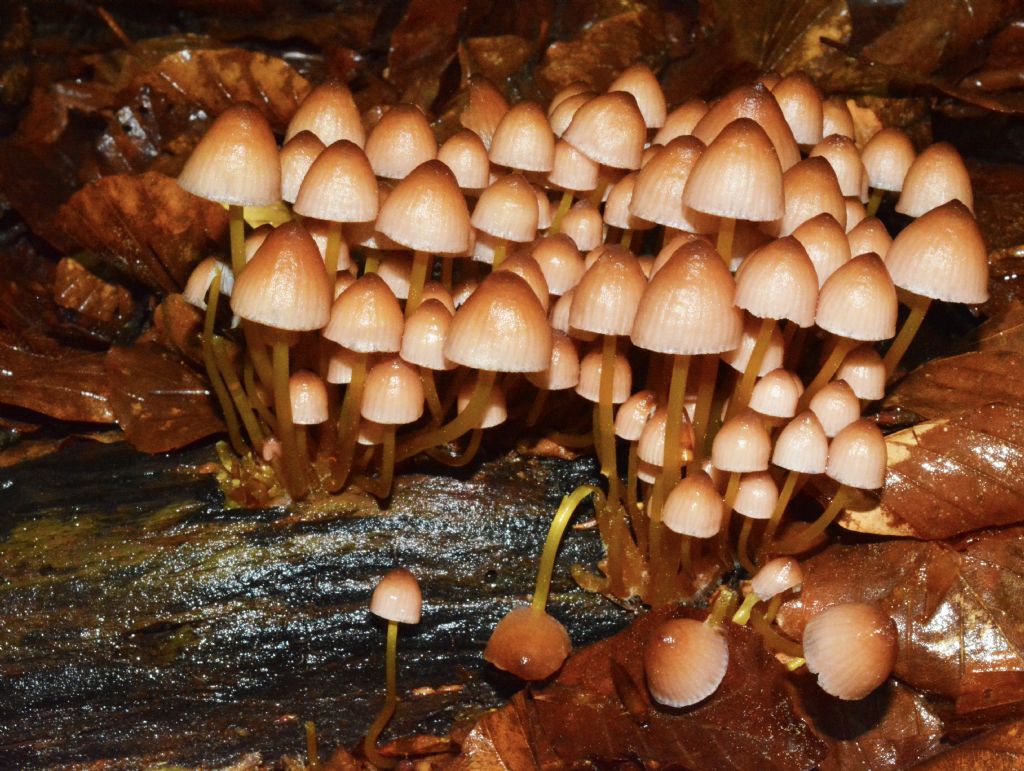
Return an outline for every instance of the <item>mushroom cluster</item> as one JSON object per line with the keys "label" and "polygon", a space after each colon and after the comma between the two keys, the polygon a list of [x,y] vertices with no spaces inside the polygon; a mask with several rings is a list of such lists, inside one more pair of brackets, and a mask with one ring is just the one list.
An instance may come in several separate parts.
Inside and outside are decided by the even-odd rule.
{"label": "mushroom cluster", "polygon": [[[512,420],[570,447],[593,447],[608,485],[595,517],[608,551],[599,590],[660,606],[694,595],[739,564],[752,576],[774,555],[803,553],[858,494],[882,487],[887,457],[882,433],[862,408],[881,397],[932,301],[974,304],[987,300],[987,261],[965,165],[953,147],[939,142],[918,153],[905,132],[887,127],[858,145],[851,111],[841,99],[825,98],[808,77],[767,75],[708,104],[694,99],[669,112],[658,79],[640,64],[625,70],[602,94],[575,83],[558,93],[546,108],[529,100],[512,105],[487,82],[472,83],[459,130],[439,143],[425,113],[411,105],[391,106],[368,131],[347,87],[332,81],[313,89],[290,122],[281,148],[258,109],[241,104],[220,115],[178,178],[183,188],[230,209],[231,263],[210,259],[196,268],[185,296],[207,314],[202,338],[206,367],[235,451],[269,466],[291,499],[356,487],[384,499],[390,494],[395,465],[422,454],[453,466],[471,462],[486,430]],[[832,501],[810,525],[784,527],[790,501],[810,481]],[[247,230],[246,207],[278,206],[285,222]],[[875,213],[886,197],[906,224],[894,238]],[[231,313],[217,313],[221,294],[229,296]]]}

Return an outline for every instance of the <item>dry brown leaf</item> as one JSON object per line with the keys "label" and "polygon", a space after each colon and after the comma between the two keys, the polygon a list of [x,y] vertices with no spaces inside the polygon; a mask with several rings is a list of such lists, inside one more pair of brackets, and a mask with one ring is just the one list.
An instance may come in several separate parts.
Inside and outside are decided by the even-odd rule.
{"label": "dry brown leaf", "polygon": [[123,287],[106,282],[91,272],[73,258],[64,258],[58,263],[54,278],[54,299],[59,306],[81,313],[91,318],[111,323],[125,320],[132,315],[134,305],[130,293]]}
{"label": "dry brown leaf", "polygon": [[223,207],[196,197],[186,192],[172,179],[156,172],[148,172],[141,175],[118,175],[105,177],[77,192],[61,209],[61,226],[67,238],[84,250],[92,252],[130,278],[148,287],[169,292],[179,291],[183,287],[192,266],[202,257],[221,248],[227,225],[227,216]]}

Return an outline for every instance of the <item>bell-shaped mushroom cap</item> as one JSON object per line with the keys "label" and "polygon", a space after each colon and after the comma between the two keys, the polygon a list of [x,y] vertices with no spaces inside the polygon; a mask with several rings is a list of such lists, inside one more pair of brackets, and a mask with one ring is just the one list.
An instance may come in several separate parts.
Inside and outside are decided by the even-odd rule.
{"label": "bell-shaped mushroom cap", "polygon": [[692,619],[672,619],[661,624],[647,641],[644,650],[644,667],[647,685],[653,699],[659,703],[674,708],[686,707],[702,701],[717,690],[727,671],[729,659],[729,647],[723,635],[706,624]]}
{"label": "bell-shaped mushroom cap", "polygon": [[806,411],[797,416],[786,425],[777,437],[771,460],[778,467],[801,474],[822,474],[827,466],[828,446],[828,439],[819,420],[813,411]]}
{"label": "bell-shaped mushroom cap", "polygon": [[848,232],[854,228],[867,217],[865,206],[857,197],[848,197],[844,199],[846,214],[846,228]]}
{"label": "bell-shaped mushroom cap", "polygon": [[592,98],[580,107],[563,135],[564,139],[594,161],[609,167],[623,169],[638,169],[640,165],[646,137],[646,126],[643,116],[632,95],[620,90]]}
{"label": "bell-shaped mushroom cap", "polygon": [[[474,209],[471,220],[473,226],[487,234],[510,241],[519,242],[532,241],[536,236],[539,214],[536,196],[532,187],[524,177],[518,174],[510,174],[498,179],[483,191]],[[412,227],[418,227],[419,223],[415,221],[408,223]]]}
{"label": "bell-shaped mushroom cap", "polygon": [[328,420],[328,403],[326,387],[322,378],[315,373],[305,370],[299,370],[292,374],[289,380],[289,390],[291,411],[294,424],[299,425],[320,425]]}
{"label": "bell-shaped mushroom cap", "polygon": [[892,239],[883,223],[878,218],[870,217],[862,220],[850,230],[847,236],[850,254],[853,256],[873,252],[885,260],[892,243]]}
{"label": "bell-shaped mushroom cap", "polygon": [[227,296],[231,295],[234,282],[233,272],[229,266],[210,256],[198,263],[191,273],[182,294],[187,303],[202,310],[206,310],[206,301],[209,290],[215,276],[219,271],[221,276],[219,292]]}
{"label": "bell-shaped mushroom cap", "polygon": [[425,299],[415,310],[405,322],[401,345],[400,356],[406,361],[431,370],[448,370],[454,366],[444,358],[444,348],[453,315],[444,304],[436,299]]}
{"label": "bell-shaped mushroom cap", "polygon": [[266,239],[268,235],[274,231],[274,227],[269,224],[263,224],[256,228],[246,237],[244,242],[245,262],[248,263],[252,259],[256,252]]}
{"label": "bell-shaped mushroom cap", "polygon": [[355,281],[335,300],[330,312],[330,321],[322,333],[323,337],[358,353],[392,353],[400,350],[404,323],[404,317],[398,301],[386,283],[377,274],[366,274]]}
{"label": "bell-shaped mushroom cap", "polygon": [[804,389],[799,377],[791,371],[781,368],[775,368],[759,379],[753,388],[749,404],[750,408],[762,415],[780,418],[789,418],[793,417],[800,396]]}
{"label": "bell-shaped mushroom cap", "polygon": [[570,328],[606,335],[627,335],[632,330],[638,307],[647,283],[637,257],[623,247],[611,246],[604,249],[599,257],[583,275],[575,289],[569,320]]}
{"label": "bell-shaped mushroom cap", "polygon": [[717,219],[680,203],[686,183],[694,166],[704,151],[704,145],[694,137],[684,136],[675,139],[658,151],[651,161],[642,168],[637,176],[629,209],[636,215],[651,222],[692,232],[709,233],[717,231]]}
{"label": "bell-shaped mushroom cap", "polygon": [[589,201],[582,200],[573,205],[561,220],[561,231],[572,239],[579,249],[583,252],[587,252],[595,248],[603,243],[603,219],[599,210]]}
{"label": "bell-shaped mushroom cap", "polygon": [[356,145],[346,140],[340,140],[320,153],[307,172],[295,200],[294,209],[299,215],[337,222],[365,222],[375,219],[378,211],[378,186],[372,169],[363,151]]}
{"label": "bell-shaped mushroom cap", "polygon": [[545,680],[559,670],[572,649],[571,641],[563,625],[546,612],[527,606],[514,609],[500,620],[492,633],[483,653],[484,659],[496,667],[527,681]]}
{"label": "bell-shaped mushroom cap", "polygon": [[451,136],[438,150],[437,160],[446,165],[453,173],[461,190],[481,190],[489,184],[490,163],[487,150],[479,136],[467,129],[463,129]]}
{"label": "bell-shaped mushroom cap", "polygon": [[549,119],[552,130],[556,137],[563,137],[566,131],[571,124],[576,112],[585,104],[596,96],[592,91],[586,91],[569,96],[562,101],[550,112]]}
{"label": "bell-shaped mushroom cap", "polygon": [[724,512],[724,501],[709,475],[703,471],[687,471],[686,476],[673,487],[666,499],[662,515],[663,524],[674,532],[692,537],[708,538],[717,534],[720,530]]}
{"label": "bell-shaped mushroom cap", "polygon": [[419,585],[414,575],[406,568],[398,568],[385,575],[375,588],[370,601],[370,612],[389,621],[412,624],[418,623],[421,615],[422,597]]}
{"label": "bell-shaped mushroom cap", "polygon": [[809,407],[819,420],[826,435],[831,438],[835,436],[847,426],[860,418],[860,404],[859,400],[849,384],[842,380],[833,380],[818,391],[810,400]]}
{"label": "bell-shaped mushroom cap", "polygon": [[835,375],[836,379],[846,382],[853,391],[857,398],[872,401],[880,399],[884,396],[886,377],[885,368],[881,358],[872,345],[868,344],[858,346],[847,354]]}
{"label": "bell-shaped mushroom cap", "polygon": [[479,284],[475,279],[468,278],[461,281],[454,286],[452,292],[452,300],[456,309],[462,306],[476,290]]}
{"label": "bell-shaped mushroom cap", "polygon": [[[721,359],[735,370],[741,373],[745,371],[752,357],[761,326],[760,320],[748,316],[744,319],[741,338],[738,345],[734,348],[721,354]],[[782,366],[784,351],[784,342],[781,330],[777,325],[772,331],[757,377],[763,377],[773,370]]]}
{"label": "bell-shaped mushroom cap", "polygon": [[[578,395],[591,402],[596,403],[600,402],[600,389],[603,360],[602,352],[597,349],[587,354],[583,359],[580,365],[580,378],[575,390]],[[621,404],[630,396],[632,381],[632,372],[627,357],[618,353],[613,360],[613,366],[611,402],[615,404]]]}
{"label": "bell-shaped mushroom cap", "polygon": [[904,180],[902,192],[895,208],[897,212],[913,217],[919,217],[931,210],[948,202],[957,200],[973,213],[973,194],[969,175],[961,157],[954,147],[948,143],[942,142],[929,146],[916,158],[908,171]]}
{"label": "bell-shaped mushroom cap", "polygon": [[543,237],[537,240],[529,252],[542,271],[550,293],[557,296],[563,295],[578,284],[585,270],[583,260],[573,240],[563,233]]}
{"label": "bell-shaped mushroom cap", "polygon": [[390,252],[384,254],[380,260],[376,273],[388,286],[397,299],[403,300],[408,299],[411,281],[412,263],[412,255],[400,252]]}
{"label": "bell-shaped mushroom cap", "polygon": [[546,314],[549,306],[549,289],[542,270],[535,260],[527,254],[520,252],[507,258],[493,271],[497,272],[506,271],[514,273],[524,280],[530,286]]}
{"label": "bell-shaped mushroom cap", "polygon": [[631,211],[630,206],[633,197],[637,174],[636,172],[632,172],[623,177],[610,188],[605,203],[603,214],[604,221],[610,226],[626,230],[644,231],[654,227],[654,223],[642,218]]}
{"label": "bell-shaped mushroom cap", "polygon": [[855,129],[852,115],[845,101],[840,97],[830,97],[823,102],[823,121],[822,134],[824,138],[833,135],[837,135],[850,138],[855,138]]}
{"label": "bell-shaped mushroom cap", "polygon": [[289,222],[275,229],[267,238],[234,284],[231,302],[233,312],[244,319],[282,330],[303,331],[321,329],[329,320],[333,280],[328,277],[315,242],[302,226],[294,222]]}
{"label": "bell-shaped mushroom cap", "polygon": [[714,467],[723,471],[745,473],[767,470],[772,449],[771,439],[760,417],[750,409],[746,409],[726,421],[715,436],[712,445],[712,460]]}
{"label": "bell-shaped mushroom cap", "polygon": [[608,87],[608,92],[621,91],[630,93],[634,98],[648,128],[653,129],[660,128],[665,122],[667,109],[664,93],[656,77],[649,67],[642,63],[632,65],[623,71]]}
{"label": "bell-shaped mushroom cap", "polygon": [[712,247],[709,239],[704,236],[686,232],[676,232],[666,229],[665,237],[666,243],[659,251],[651,267],[648,279],[652,278],[668,261],[683,246],[693,241],[699,240]]}
{"label": "bell-shaped mushroom cap", "polygon": [[581,153],[571,145],[563,140],[559,140],[555,145],[554,160],[552,168],[547,178],[549,183],[564,190],[577,191],[587,191],[595,189],[598,181],[599,165]]}
{"label": "bell-shaped mushroom cap", "polygon": [[803,246],[814,267],[820,288],[832,273],[851,259],[851,252],[848,240],[843,228],[830,213],[821,213],[800,225],[792,234]]}
{"label": "bell-shaped mushroom cap", "polygon": [[741,515],[750,519],[766,520],[771,518],[779,496],[779,492],[776,483],[768,471],[745,474],[741,477],[732,509]]}
{"label": "bell-shaped mushroom cap", "polygon": [[823,158],[808,158],[789,169],[782,178],[785,198],[785,212],[778,224],[779,235],[790,235],[804,223],[824,213],[830,214],[844,230],[847,219],[846,203],[834,171],[828,161]]}
{"label": "bell-shaped mushroom cap", "polygon": [[741,118],[729,124],[706,149],[694,166],[686,182],[683,197],[683,204],[698,211],[719,216],[760,222],[779,219],[784,213],[782,170],[777,156],[768,137],[758,124],[746,118]]}
{"label": "bell-shaped mushroom cap", "polygon": [[[470,220],[465,200],[450,169],[438,161],[429,161],[420,165],[394,188],[382,204],[376,226],[380,232],[397,243],[414,250],[450,254],[462,254],[469,248]],[[536,212],[536,202],[531,198],[531,204]]]}
{"label": "bell-shaped mushroom cap", "polygon": [[653,414],[657,406],[657,399],[655,393],[650,390],[642,390],[628,397],[616,413],[614,425],[616,436],[627,441],[636,441],[640,439],[644,427]]}
{"label": "bell-shaped mushroom cap", "polygon": [[[641,461],[659,469],[663,467],[665,451],[665,438],[667,422],[667,408],[657,408],[643,427],[637,449],[638,457]],[[684,409],[680,417],[679,448],[679,453],[678,457],[681,462],[689,461],[693,454],[694,439],[692,427],[687,413]]]}
{"label": "bell-shaped mushroom cap", "polygon": [[549,103],[546,113],[549,118],[552,114],[562,102],[571,97],[590,91],[590,87],[587,83],[578,80],[570,83],[556,92]]}
{"label": "bell-shaped mushroom cap", "polygon": [[297,134],[284,145],[280,151],[281,183],[282,200],[290,203],[294,203],[307,172],[317,157],[325,148],[323,144],[315,135],[308,131],[304,131]]}
{"label": "bell-shaped mushroom cap", "polygon": [[833,606],[813,617],[805,626],[802,642],[808,670],[818,676],[818,685],[828,693],[842,700],[858,700],[867,696],[888,678],[895,664],[898,638],[896,625],[887,614],[870,605],[862,603],[844,603]]}
{"label": "bell-shaped mushroom cap", "polygon": [[[330,236],[330,224],[322,220],[306,218],[301,222],[316,244],[322,260],[326,263],[327,244]],[[341,274],[346,274],[351,277],[349,271],[353,266],[350,250],[343,234],[339,239],[335,276],[331,277],[335,279],[334,288],[334,297],[338,295],[337,280]]]}
{"label": "bell-shaped mushroom cap", "polygon": [[692,135],[694,128],[708,111],[707,103],[700,99],[691,99],[681,105],[667,115],[664,124],[655,135],[652,141],[652,145],[666,145],[677,137]]}
{"label": "bell-shaped mushroom cap", "polygon": [[735,305],[758,318],[787,319],[804,328],[813,326],[818,290],[818,279],[814,266],[800,242],[792,237],[785,237],[771,242],[753,252],[745,259],[736,275]]}
{"label": "bell-shaped mushroom cap", "polygon": [[327,382],[333,384],[346,384],[351,382],[353,369],[359,356],[354,352],[340,346],[332,346],[332,348],[328,362]]}
{"label": "bell-shaped mushroom cap", "polygon": [[[485,429],[497,426],[505,422],[508,416],[507,405],[504,392],[500,385],[495,383],[490,390],[478,428]],[[475,383],[471,380],[465,380],[459,390],[456,402],[457,410],[460,414],[466,409],[473,396]]]}
{"label": "bell-shaped mushroom cap", "polygon": [[552,206],[546,191],[534,185],[533,189],[537,200],[538,212],[538,230],[547,230],[552,225]]}
{"label": "bell-shaped mushroom cap", "polygon": [[834,134],[826,137],[811,150],[810,157],[824,157],[833,168],[843,195],[848,196],[861,196],[866,172],[863,166],[858,149],[851,138]]}
{"label": "bell-shaped mushroom cap", "polygon": [[769,89],[763,83],[738,87],[713,104],[707,113],[694,128],[692,134],[709,146],[729,124],[739,118],[747,118],[757,123],[764,131],[774,148],[783,171],[788,169],[800,160],[800,151],[782,112]]}
{"label": "bell-shaped mushroom cap", "polygon": [[631,336],[634,343],[644,349],[664,353],[687,355],[718,353],[736,348],[742,335],[742,312],[733,305],[735,286],[732,276],[715,250],[704,241],[699,240],[683,245],[650,280],[642,298]]}
{"label": "bell-shaped mushroom cap", "polygon": [[823,285],[819,293],[816,322],[819,327],[834,334],[862,341],[874,341],[888,339],[894,336],[898,310],[898,302],[895,287],[882,260],[876,254],[864,254],[853,258],[835,271]]}
{"label": "bell-shaped mushroom cap", "polygon": [[553,166],[555,138],[544,111],[534,102],[526,100],[518,103],[505,113],[492,138],[489,154],[491,162],[512,169],[531,172],[549,172]]}
{"label": "bell-shaped mushroom cap", "polygon": [[325,147],[341,140],[348,140],[360,147],[364,146],[366,137],[359,110],[348,88],[338,80],[329,80],[314,88],[301,103],[289,123],[285,138],[286,143],[303,131],[309,131],[319,138]]}
{"label": "bell-shaped mushroom cap", "polygon": [[402,425],[414,422],[423,414],[424,392],[421,380],[415,367],[396,356],[389,356],[379,362],[367,373],[361,409],[361,417],[382,425]]}
{"label": "bell-shaped mushroom cap", "polygon": [[265,117],[256,107],[244,103],[229,108],[219,116],[196,146],[178,178],[179,185],[187,191],[202,198],[224,204],[246,206],[267,206],[281,201],[281,172],[278,148],[272,131]]}
{"label": "bell-shaped mushroom cap", "polygon": [[459,120],[463,127],[477,134],[489,150],[492,138],[502,118],[509,108],[508,102],[497,88],[484,78],[473,77],[470,84],[467,105],[460,115]]}
{"label": "bell-shaped mushroom cap", "polygon": [[823,106],[821,93],[810,79],[803,72],[796,72],[781,79],[773,88],[772,92],[793,134],[795,141],[801,145],[814,145],[822,139]]}
{"label": "bell-shaped mushroom cap", "polygon": [[902,191],[905,176],[916,158],[914,147],[906,133],[897,128],[883,128],[870,139],[862,151],[861,158],[867,173],[870,188],[888,191]]}
{"label": "bell-shaped mushroom cap", "polygon": [[552,332],[543,309],[529,285],[517,275],[509,272],[495,272],[488,276],[456,312],[450,329],[445,352],[448,359],[458,364],[475,369],[503,372],[534,372],[546,369],[550,360],[552,344]]}
{"label": "bell-shaped mushroom cap", "polygon": [[401,180],[405,178],[418,166],[436,158],[438,146],[427,119],[418,107],[411,105],[397,105],[388,110],[372,129],[365,144],[366,155],[376,175],[383,178]]}
{"label": "bell-shaped mushroom cap", "polygon": [[892,243],[886,258],[886,265],[896,285],[916,294],[943,301],[965,303],[982,303],[988,300],[988,257],[983,238],[970,211],[958,201],[951,201],[927,212],[905,228]]}
{"label": "bell-shaped mushroom cap", "polygon": [[871,490],[881,488],[884,482],[887,459],[887,452],[884,438],[876,423],[868,419],[862,419],[850,424],[837,434],[830,445],[826,474],[840,483],[854,488]]}
{"label": "bell-shaped mushroom cap", "polygon": [[751,579],[751,588],[761,601],[767,601],[786,591],[801,586],[803,579],[802,569],[795,559],[788,557],[777,557],[767,562]]}
{"label": "bell-shaped mushroom cap", "polygon": [[563,332],[554,331],[552,351],[549,365],[545,370],[525,375],[528,381],[538,388],[545,390],[553,391],[574,388],[580,380],[580,361],[576,347],[571,338]]}

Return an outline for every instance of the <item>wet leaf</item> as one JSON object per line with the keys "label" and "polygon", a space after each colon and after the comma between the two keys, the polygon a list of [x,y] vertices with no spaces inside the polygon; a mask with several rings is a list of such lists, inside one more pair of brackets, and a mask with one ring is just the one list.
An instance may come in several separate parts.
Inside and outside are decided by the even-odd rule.
{"label": "wet leaf", "polygon": [[999,316],[990,319],[980,326],[972,337],[975,346],[981,351],[995,351],[1006,350],[1017,351],[1024,350],[1024,304],[1018,301],[1013,303]]}
{"label": "wet leaf", "polygon": [[957,716],[1000,708],[1016,709],[1024,706],[1024,605],[1019,601],[1024,585],[1024,528],[1014,528],[1006,531],[986,533],[958,546],[938,542],[896,541],[848,546],[834,545],[803,562],[804,580],[801,593],[784,605],[778,619],[785,633],[799,640],[807,619],[837,602],[862,601],[873,603],[891,615],[899,629],[899,648],[894,676],[910,686],[955,700]]}
{"label": "wet leaf", "polygon": [[1003,403],[1024,408],[1024,353],[1019,350],[978,351],[931,361],[914,370],[901,381],[885,400],[885,406],[907,409],[925,418],[933,418],[949,416],[964,410],[976,410],[993,403]]}
{"label": "wet leaf", "polygon": [[199,338],[203,322],[203,316],[197,308],[187,303],[180,294],[172,293],[163,300],[153,313],[153,326],[139,338],[139,342],[154,342],[178,354],[197,365],[202,364],[202,352]]}
{"label": "wet leaf", "polygon": [[[687,768],[792,769],[813,767],[824,755],[824,746],[795,715],[784,686],[785,670],[764,648],[751,629],[725,624],[730,647],[730,665],[721,686],[711,697],[691,708],[676,711],[651,705],[644,683],[642,656],[644,643],[667,614],[652,612],[638,618],[627,630],[576,653],[552,683],[534,692],[518,692],[509,705],[482,718],[464,742],[462,756],[452,769],[493,768],[535,769],[629,762],[677,764]],[[630,690],[625,702],[615,683]]]}
{"label": "wet leaf", "polygon": [[470,38],[464,42],[471,66],[470,76],[479,74],[492,82],[500,83],[521,70],[530,58],[532,50],[528,42],[524,38],[514,35],[500,35],[502,36]]}
{"label": "wet leaf", "polygon": [[0,328],[0,403],[28,409],[61,420],[77,422],[108,423],[114,420],[108,401],[109,396],[107,373],[103,367],[103,353],[79,351],[65,347],[45,338],[19,335]]}
{"label": "wet leaf", "polygon": [[64,258],[57,265],[54,281],[54,298],[57,304],[101,321],[110,322],[124,321],[132,315],[134,306],[131,296],[124,287],[108,283],[86,269],[83,265],[73,258]]}
{"label": "wet leaf", "polygon": [[114,347],[107,353],[105,362],[110,381],[110,409],[131,444],[143,452],[158,453],[180,448],[223,430],[223,424],[204,380],[175,355],[154,344],[141,344],[126,348]]}
{"label": "wet leaf", "polygon": [[108,176],[76,193],[61,210],[62,230],[79,248],[90,251],[132,279],[151,288],[171,292],[180,290],[187,279],[190,268],[202,257],[219,248],[227,227],[227,214],[221,206],[195,197],[181,189],[174,180],[155,172],[149,172],[140,176],[122,175]]}
{"label": "wet leaf", "polygon": [[973,771],[978,768],[988,771],[1015,771],[1020,768],[1021,759],[1024,754],[1024,720],[1016,720],[997,727],[946,752],[917,767],[918,771]]}
{"label": "wet leaf", "polygon": [[426,109],[437,99],[442,74],[456,55],[459,19],[466,7],[466,0],[411,0],[402,19],[392,34],[387,73],[387,78],[399,88],[402,102],[414,103]]}

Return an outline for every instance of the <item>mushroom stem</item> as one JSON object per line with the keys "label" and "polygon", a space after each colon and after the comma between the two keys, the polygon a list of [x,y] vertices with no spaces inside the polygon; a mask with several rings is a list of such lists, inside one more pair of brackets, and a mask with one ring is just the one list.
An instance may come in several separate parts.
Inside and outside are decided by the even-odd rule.
{"label": "mushroom stem", "polygon": [[377,750],[377,739],[384,729],[396,710],[397,704],[396,667],[398,625],[396,621],[388,621],[385,660],[386,696],[385,703],[367,732],[363,745],[364,753],[369,761],[378,768],[393,768],[398,765],[394,759],[382,757]]}
{"label": "mushroom stem", "polygon": [[231,446],[238,455],[244,455],[246,451],[245,443],[242,439],[237,418],[227,389],[218,370],[213,344],[214,338],[214,326],[220,291],[221,273],[218,269],[209,287],[207,295],[207,304],[201,341],[202,354],[209,382],[223,414]]}
{"label": "mushroom stem", "polygon": [[289,386],[289,348],[286,342],[275,342],[273,347],[274,405],[278,423],[278,431],[281,442],[285,475],[285,484],[290,495],[295,499],[301,498],[306,493],[306,485],[302,469],[298,464],[298,456],[291,409]]}
{"label": "mushroom stem", "polygon": [[910,311],[902,327],[890,346],[883,360],[886,376],[892,375],[922,324],[931,303],[931,299],[911,292],[901,292],[901,298],[908,306]]}
{"label": "mushroom stem", "polygon": [[736,497],[741,476],[739,472],[731,472],[728,481],[724,497],[723,516],[721,527],[718,537],[719,554],[723,565],[727,568],[731,567],[733,561],[729,549],[729,535],[732,510]]}
{"label": "mushroom stem", "polygon": [[717,250],[724,262],[727,268],[731,267],[732,252],[735,228],[735,219],[723,216],[720,220],[717,242]]}
{"label": "mushroom stem", "polygon": [[393,473],[395,462],[395,440],[396,428],[393,424],[384,426],[382,441],[381,463],[379,475],[376,481],[369,477],[360,477],[359,482],[366,490],[379,499],[383,500],[390,496],[393,480]]}
{"label": "mushroom stem", "polygon": [[569,210],[573,201],[573,193],[567,189],[564,192],[552,221],[552,223],[548,231],[548,235],[556,235],[560,230],[561,221]]}
{"label": "mushroom stem", "polygon": [[830,354],[816,376],[806,388],[798,403],[797,412],[804,411],[813,396],[827,384],[838,369],[849,352],[858,345],[859,341],[844,337],[838,337]]}
{"label": "mushroom stem", "polygon": [[500,239],[493,253],[492,265],[492,269],[498,268],[505,258],[507,249],[507,243],[505,239]]}
{"label": "mushroom stem", "polygon": [[427,276],[430,272],[432,259],[430,253],[415,250],[411,270],[409,292],[405,307],[407,319],[413,313],[420,304],[423,290]]}
{"label": "mushroom stem", "polygon": [[[673,355],[672,368],[668,397],[661,476],[664,478],[663,495],[679,480],[682,463],[682,456],[680,447],[682,416],[690,362],[690,356]],[[665,499],[661,499],[658,503],[659,512]]]}
{"label": "mushroom stem", "polygon": [[599,390],[599,398],[596,415],[597,420],[594,425],[595,445],[600,451],[601,472],[608,478],[608,501],[618,501],[620,497],[613,412],[613,389],[617,348],[615,336],[604,334],[602,345],[602,359]]}
{"label": "mushroom stem", "polygon": [[337,490],[344,486],[351,471],[358,431],[358,425],[363,396],[367,362],[367,353],[357,353],[353,363],[351,379],[346,389],[338,422],[339,451],[332,479],[332,489]]}
{"label": "mushroom stem", "polygon": [[758,611],[751,611],[750,616],[751,625],[757,634],[761,636],[766,646],[771,650],[796,658],[803,659],[803,650],[801,645],[778,634]]}
{"label": "mushroom stem", "polygon": [[620,241],[620,245],[626,249],[630,248],[634,232],[634,229],[624,229],[621,236]]}
{"label": "mushroom stem", "polygon": [[327,241],[325,251],[325,266],[327,274],[333,282],[337,273],[342,231],[342,226],[340,222],[328,221]]}
{"label": "mushroom stem", "polygon": [[816,537],[825,531],[841,512],[843,508],[852,496],[850,488],[845,485],[840,485],[829,505],[813,523],[793,538],[781,543],[776,547],[784,553],[789,553],[793,554],[802,552],[812,545]]}
{"label": "mushroom stem", "polygon": [[777,594],[771,599],[765,612],[764,617],[767,623],[772,623],[776,616],[781,605],[782,599],[782,594]]}
{"label": "mushroom stem", "polygon": [[883,199],[884,191],[876,188],[872,191],[866,210],[866,217],[870,218],[875,216]]}
{"label": "mushroom stem", "polygon": [[433,371],[427,368],[420,368],[420,380],[423,386],[425,397],[431,417],[431,425],[438,425],[443,419],[444,414],[437,390]]}
{"label": "mushroom stem", "polygon": [[214,335],[210,341],[217,366],[222,376],[254,449],[259,450],[263,446],[264,436],[251,405],[235,373],[228,356],[224,339]]}
{"label": "mushroom stem", "polygon": [[446,291],[451,292],[454,284],[453,276],[454,268],[454,259],[449,256],[448,257],[441,255],[441,282]]}
{"label": "mushroom stem", "polygon": [[748,546],[753,523],[754,520],[748,517],[744,517],[744,521],[739,536],[737,548],[737,557],[740,563],[747,572],[752,575],[756,570],[755,565],[748,555]]}
{"label": "mushroom stem", "polygon": [[534,611],[544,611],[547,603],[554,566],[560,544],[565,530],[578,505],[589,495],[594,494],[597,506],[604,505],[603,495],[599,489],[590,485],[581,485],[563,498],[550,526],[540,560],[532,605]]}
{"label": "mushroom stem", "polygon": [[472,395],[465,409],[446,425],[419,434],[409,438],[398,447],[396,453],[396,463],[407,459],[429,448],[445,444],[480,426],[496,379],[496,372],[488,370],[480,370]]}
{"label": "mushroom stem", "polygon": [[538,421],[546,406],[550,392],[545,389],[540,389],[531,406],[526,419],[526,427],[533,427]]}
{"label": "mushroom stem", "polygon": [[637,496],[638,482],[638,442],[629,442],[627,466],[627,478],[625,490],[625,497],[627,506],[631,512],[636,511],[638,502]]}
{"label": "mushroom stem", "polygon": [[709,627],[716,628],[720,627],[731,614],[737,599],[737,593],[729,587],[723,584],[719,588],[717,597],[705,622]]}
{"label": "mushroom stem", "polygon": [[749,404],[751,394],[769,346],[772,335],[776,326],[776,319],[762,318],[753,350],[742,375],[733,393],[726,416],[726,421]]}
{"label": "mushroom stem", "polygon": [[296,447],[296,454],[302,463],[307,463],[310,459],[309,452],[308,433],[306,425],[295,425]]}
{"label": "mushroom stem", "polygon": [[782,516],[792,496],[801,475],[797,472],[789,470],[773,511],[762,537],[757,559],[757,566],[763,565],[770,544],[781,522]]}
{"label": "mushroom stem", "polygon": [[245,225],[244,216],[244,207],[239,205],[229,205],[229,228],[230,246],[232,270],[236,278],[240,275],[245,266],[244,229]]}
{"label": "mushroom stem", "polygon": [[694,576],[693,565],[693,538],[690,536],[682,535],[681,552],[681,567],[686,576],[691,578]]}
{"label": "mushroom stem", "polygon": [[366,249],[364,258],[363,275],[377,273],[379,269],[380,261],[380,252],[375,249]]}
{"label": "mushroom stem", "polygon": [[312,771],[319,771],[320,767],[317,736],[315,724],[313,721],[306,721],[304,725],[306,744],[308,768]]}
{"label": "mushroom stem", "polygon": [[745,598],[737,611],[733,614],[732,619],[733,623],[740,625],[746,625],[750,618],[751,611],[760,599],[752,590]]}
{"label": "mushroom stem", "polygon": [[718,362],[716,356],[703,356],[698,378],[697,397],[692,425],[694,436],[694,446],[691,466],[697,466],[703,460],[712,405],[715,391],[718,367]]}
{"label": "mushroom stem", "polygon": [[471,432],[470,439],[465,449],[459,454],[455,456],[446,456],[439,452],[436,448],[432,448],[426,451],[431,458],[444,465],[451,467],[462,467],[469,464],[477,454],[482,441],[483,429],[478,427]]}
{"label": "mushroom stem", "polygon": [[272,391],[274,381],[272,364],[263,343],[258,330],[253,324],[243,321],[242,325],[246,340],[246,349],[255,369],[257,376],[265,388]]}
{"label": "mushroom stem", "polygon": [[277,422],[265,403],[258,393],[255,382],[253,365],[251,360],[247,360],[243,367],[243,382],[248,401],[255,409],[260,418],[266,426],[270,433],[276,434],[277,430]]}

